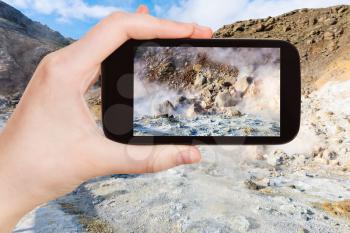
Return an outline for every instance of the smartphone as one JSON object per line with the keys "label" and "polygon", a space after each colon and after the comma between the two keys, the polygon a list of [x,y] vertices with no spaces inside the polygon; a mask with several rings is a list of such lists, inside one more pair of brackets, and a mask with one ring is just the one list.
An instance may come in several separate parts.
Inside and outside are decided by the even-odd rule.
{"label": "smartphone", "polygon": [[253,145],[282,144],[290,141],[298,134],[300,122],[301,88],[300,59],[297,49],[290,43],[280,40],[242,39],[157,39],[148,41],[130,40],[120,47],[102,63],[102,117],[104,134],[110,139],[121,143],[150,145],[157,144],[244,144]]}

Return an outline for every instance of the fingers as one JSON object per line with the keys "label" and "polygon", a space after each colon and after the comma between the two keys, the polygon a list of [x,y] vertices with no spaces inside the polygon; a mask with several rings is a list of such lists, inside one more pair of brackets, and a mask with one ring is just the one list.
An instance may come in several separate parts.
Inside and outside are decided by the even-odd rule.
{"label": "fingers", "polygon": [[201,27],[195,24],[189,24],[160,19],[151,16],[146,14],[133,14],[116,12],[103,20],[99,23],[81,39],[61,51],[67,60],[71,60],[75,61],[76,67],[81,69],[98,65],[115,50],[126,41],[131,38],[136,39],[170,38],[186,38],[190,37],[203,38],[207,38],[211,36],[211,30],[206,27]]}
{"label": "fingers", "polygon": [[[211,37],[213,33],[211,29],[207,27],[203,27],[197,24],[194,24],[194,30],[190,38],[209,38]],[[148,7],[145,5],[140,5],[136,11],[136,13],[145,14],[150,14]]]}
{"label": "fingers", "polygon": [[103,138],[99,143],[95,143],[94,148],[89,150],[89,154],[94,162],[93,162],[96,166],[91,172],[91,176],[100,176],[114,174],[129,174],[152,173],[168,169],[179,165],[195,163],[200,161],[201,157],[199,150],[193,146],[177,146],[173,145],[163,146],[140,146],[119,144]]}
{"label": "fingers", "polygon": [[145,14],[149,14],[149,10],[147,6],[145,5],[140,5],[136,11],[136,13]]}
{"label": "fingers", "polygon": [[201,26],[197,24],[194,24],[194,30],[191,36],[189,37],[192,38],[197,38],[199,39],[204,38],[202,39],[207,38],[211,38],[213,34],[212,30],[208,27],[204,26]]}

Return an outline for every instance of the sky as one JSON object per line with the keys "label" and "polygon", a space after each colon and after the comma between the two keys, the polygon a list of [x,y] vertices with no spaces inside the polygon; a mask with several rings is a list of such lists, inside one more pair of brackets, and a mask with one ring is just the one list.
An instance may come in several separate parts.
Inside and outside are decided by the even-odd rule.
{"label": "sky", "polygon": [[350,0],[142,0],[53,0],[2,0],[21,11],[30,18],[40,22],[59,32],[67,37],[78,39],[83,35],[94,25],[101,19],[114,11],[125,11],[132,12],[136,10],[138,5],[143,4],[148,6],[152,14],[158,17],[187,22],[194,22],[208,26],[215,30],[226,24],[232,23],[238,20],[242,20],[254,18],[262,18],[270,16],[276,16],[295,9],[325,7],[343,4],[350,4]]}

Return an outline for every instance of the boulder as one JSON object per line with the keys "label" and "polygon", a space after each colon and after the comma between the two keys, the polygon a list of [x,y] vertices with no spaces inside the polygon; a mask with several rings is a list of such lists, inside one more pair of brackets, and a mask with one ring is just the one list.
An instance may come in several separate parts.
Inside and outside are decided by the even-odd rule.
{"label": "boulder", "polygon": [[212,92],[207,88],[205,89],[203,89],[201,93],[201,99],[208,104],[210,104],[212,101]]}
{"label": "boulder", "polygon": [[325,24],[331,26],[329,25],[334,25],[338,23],[337,19],[335,18],[330,18],[326,20],[325,19]]}
{"label": "boulder", "polygon": [[290,25],[287,25],[283,27],[283,31],[286,32],[290,31],[292,29]]}
{"label": "boulder", "polygon": [[276,150],[274,151],[268,155],[266,159],[268,164],[272,165],[273,166],[279,166],[283,164],[288,157],[288,156],[284,151],[280,150]]}
{"label": "boulder", "polygon": [[239,101],[233,96],[228,92],[222,92],[218,94],[215,99],[215,105],[220,108],[225,107],[231,107],[237,105]]}
{"label": "boulder", "polygon": [[2,96],[0,96],[0,109],[2,109],[6,108],[9,104],[9,103],[8,99]]}
{"label": "boulder", "polygon": [[333,160],[337,158],[337,153],[333,151],[331,151],[327,149],[325,150],[324,150],[322,154],[322,158],[328,160]]}
{"label": "boulder", "polygon": [[157,109],[157,115],[166,115],[164,114],[172,115],[174,113],[175,109],[174,105],[168,100],[166,100],[166,101],[159,105]]}
{"label": "boulder", "polygon": [[261,32],[265,30],[265,25],[261,23],[259,23],[259,25],[258,23],[254,29],[253,27],[253,32]]}
{"label": "boulder", "polygon": [[192,118],[196,117],[197,114],[196,109],[194,105],[194,104],[190,106],[189,106],[186,111],[185,116],[188,118]]}
{"label": "boulder", "polygon": [[233,85],[232,84],[231,82],[226,82],[228,81],[222,83],[223,88],[224,87],[228,88]]}
{"label": "boulder", "polygon": [[231,117],[238,117],[242,116],[242,113],[234,107],[225,107],[223,111],[226,116]]}
{"label": "boulder", "polygon": [[179,97],[176,102],[176,106],[181,105],[179,106],[184,105],[190,104],[194,101],[191,99],[187,98],[187,97],[182,95],[182,96]]}
{"label": "boulder", "polygon": [[324,39],[327,40],[333,40],[334,38],[334,34],[335,33],[328,31],[324,33]]}
{"label": "boulder", "polygon": [[237,26],[233,28],[233,32],[235,32],[240,31],[240,32],[244,31],[244,29],[243,25],[237,25]]}
{"label": "boulder", "polygon": [[239,78],[235,84],[235,88],[238,90],[242,91],[246,90],[252,81],[250,78],[251,77],[243,77]]}
{"label": "boulder", "polygon": [[206,84],[207,84],[208,79],[207,81],[207,79],[203,74],[199,73],[195,78],[194,85],[197,87],[201,87]]}
{"label": "boulder", "polygon": [[223,84],[227,83],[225,84],[230,83],[232,85],[234,85],[236,83],[237,79],[237,77],[233,75],[228,74],[224,74],[221,81],[222,81]]}
{"label": "boulder", "polygon": [[202,68],[202,65],[200,64],[197,64],[193,65],[193,70],[196,72],[200,72]]}
{"label": "boulder", "polygon": [[317,23],[317,19],[314,17],[313,17],[309,19],[309,26],[312,26],[316,24]]}
{"label": "boulder", "polygon": [[340,7],[337,12],[339,14],[341,14],[345,12],[346,10],[347,12],[347,8],[344,6],[342,7]]}
{"label": "boulder", "polygon": [[254,131],[255,130],[251,127],[245,126],[247,127],[242,127],[241,129],[244,133],[246,135],[251,135]]}

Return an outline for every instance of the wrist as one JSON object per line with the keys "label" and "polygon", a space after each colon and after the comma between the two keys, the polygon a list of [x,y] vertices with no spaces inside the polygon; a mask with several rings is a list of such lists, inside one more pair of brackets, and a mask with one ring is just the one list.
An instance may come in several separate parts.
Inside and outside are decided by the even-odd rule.
{"label": "wrist", "polygon": [[2,132],[0,135],[0,204],[1,208],[0,215],[0,233],[7,232],[11,232],[16,225],[19,220],[28,212],[36,206],[35,200],[30,195],[30,191],[26,187],[25,180],[21,178],[24,174],[22,173],[23,171],[18,164],[14,163],[14,159],[15,155],[9,153],[10,149],[10,144],[6,143],[5,137]]}
{"label": "wrist", "polygon": [[16,225],[19,220],[31,209],[26,201],[23,197],[23,193],[11,184],[10,185],[11,181],[1,170],[0,175],[0,204],[1,208],[0,215],[0,233],[7,232],[11,232]]}

